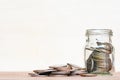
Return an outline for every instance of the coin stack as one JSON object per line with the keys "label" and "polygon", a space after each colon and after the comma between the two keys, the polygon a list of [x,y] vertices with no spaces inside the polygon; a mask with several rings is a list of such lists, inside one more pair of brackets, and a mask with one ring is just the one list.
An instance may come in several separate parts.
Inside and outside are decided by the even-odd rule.
{"label": "coin stack", "polygon": [[88,73],[109,73],[109,72],[112,68],[112,63],[110,57],[111,52],[112,54],[113,48],[111,44],[106,42],[102,43],[103,42],[97,42],[98,47],[92,48],[94,47],[88,48],[85,49],[89,50],[93,51],[92,52],[88,59],[87,60],[87,69]]}

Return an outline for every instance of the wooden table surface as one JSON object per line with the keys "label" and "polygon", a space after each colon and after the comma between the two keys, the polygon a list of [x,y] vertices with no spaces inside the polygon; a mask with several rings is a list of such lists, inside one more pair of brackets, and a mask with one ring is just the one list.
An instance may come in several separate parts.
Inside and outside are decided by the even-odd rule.
{"label": "wooden table surface", "polygon": [[111,76],[106,75],[108,76],[104,76],[90,77],[82,77],[78,75],[79,76],[52,76],[48,77],[44,76],[38,77],[32,77],[29,75],[27,74],[30,72],[0,72],[0,80],[120,80],[120,73],[118,72],[119,73],[115,73]]}

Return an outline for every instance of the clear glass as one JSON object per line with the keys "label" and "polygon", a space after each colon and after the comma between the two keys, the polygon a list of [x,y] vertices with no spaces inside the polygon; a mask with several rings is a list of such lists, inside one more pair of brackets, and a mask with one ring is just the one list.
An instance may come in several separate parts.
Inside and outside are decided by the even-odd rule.
{"label": "clear glass", "polygon": [[88,73],[95,73],[102,74],[106,73],[107,74],[113,71],[114,71],[114,50],[111,39],[112,34],[112,30],[108,29],[88,29],[86,32],[87,39],[86,40],[86,44],[84,57],[85,61],[86,69]]}

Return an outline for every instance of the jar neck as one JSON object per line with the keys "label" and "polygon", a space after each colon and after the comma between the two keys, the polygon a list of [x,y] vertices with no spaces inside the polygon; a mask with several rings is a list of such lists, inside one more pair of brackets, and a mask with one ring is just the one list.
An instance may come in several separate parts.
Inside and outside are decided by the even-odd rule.
{"label": "jar neck", "polygon": [[101,35],[107,34],[112,36],[113,34],[111,29],[88,29],[86,32],[86,36],[91,35],[100,35],[103,34]]}

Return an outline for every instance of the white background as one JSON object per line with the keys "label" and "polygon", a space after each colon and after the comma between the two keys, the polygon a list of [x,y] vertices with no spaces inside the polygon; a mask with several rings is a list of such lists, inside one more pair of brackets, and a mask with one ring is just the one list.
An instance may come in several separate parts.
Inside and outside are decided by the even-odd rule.
{"label": "white background", "polygon": [[86,39],[85,34],[86,29],[112,29],[114,34],[112,38],[113,44],[115,48],[115,65],[116,71],[120,71],[120,17],[120,1],[118,0],[0,0],[0,71],[31,71],[34,69],[41,69],[48,68],[49,65],[71,63],[84,67],[84,59],[83,61],[84,53],[84,48]]}

